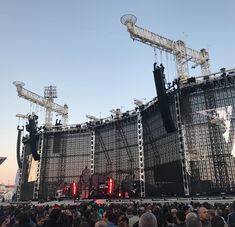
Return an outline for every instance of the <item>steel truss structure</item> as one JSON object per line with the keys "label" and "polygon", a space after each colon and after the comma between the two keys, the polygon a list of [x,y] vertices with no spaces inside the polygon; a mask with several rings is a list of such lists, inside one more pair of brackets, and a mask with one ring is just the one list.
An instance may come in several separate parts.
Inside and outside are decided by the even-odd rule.
{"label": "steel truss structure", "polygon": [[17,193],[17,200],[32,199],[44,199],[54,196],[55,192],[63,185],[81,181],[81,173],[87,168],[90,172],[87,177],[97,176],[91,182],[98,184],[100,179],[110,176],[115,180],[115,194],[127,192],[134,197],[154,197],[164,195],[191,195],[202,193],[207,195],[224,192],[233,193],[235,189],[235,166],[234,162],[235,144],[235,75],[234,70],[230,70],[196,78],[190,78],[183,84],[173,84],[167,91],[170,111],[177,130],[171,133],[167,133],[159,110],[158,99],[154,98],[151,102],[139,106],[135,109],[107,119],[98,119],[81,124],[67,126],[57,125],[51,128],[45,128],[38,137],[37,143],[40,160],[36,162],[36,173],[30,178],[32,170],[32,160],[29,143],[24,143],[21,153],[22,166],[20,170],[20,178]]}

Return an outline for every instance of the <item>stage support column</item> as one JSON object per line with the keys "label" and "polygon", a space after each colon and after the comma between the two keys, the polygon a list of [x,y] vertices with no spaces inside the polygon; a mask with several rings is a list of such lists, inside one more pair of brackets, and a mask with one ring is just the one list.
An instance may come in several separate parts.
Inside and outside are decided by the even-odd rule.
{"label": "stage support column", "polygon": [[22,149],[21,157],[21,161],[22,165],[21,168],[18,169],[17,174],[18,175],[19,173],[19,177],[16,191],[16,201],[20,201],[21,189],[22,182],[23,180],[22,178],[24,166],[25,150],[26,146],[25,144]]}
{"label": "stage support column", "polygon": [[94,164],[95,165],[94,161],[95,145],[95,132],[94,128],[91,132],[91,146],[90,161],[90,174],[93,175],[94,173],[94,166],[95,168]]}
{"label": "stage support column", "polygon": [[143,130],[142,119],[141,112],[138,112],[137,115],[137,126],[138,140],[138,144],[139,162],[139,172],[140,190],[140,196],[141,198],[145,198],[145,177],[144,160],[144,154],[143,137]]}
{"label": "stage support column", "polygon": [[181,118],[180,103],[179,90],[177,90],[177,93],[175,94],[175,98],[176,116],[177,126],[179,141],[180,155],[182,170],[183,185],[184,193],[186,196],[189,195],[190,191],[189,186],[188,165],[187,155],[186,150],[186,146],[185,139],[184,130]]}
{"label": "stage support column", "polygon": [[43,145],[44,137],[42,133],[39,137],[38,144],[38,148],[40,159],[38,160],[37,167],[37,175],[35,183],[34,181],[33,197],[34,200],[38,200],[39,191],[40,187],[40,181],[41,173],[40,175],[41,170],[42,156],[43,149]]}

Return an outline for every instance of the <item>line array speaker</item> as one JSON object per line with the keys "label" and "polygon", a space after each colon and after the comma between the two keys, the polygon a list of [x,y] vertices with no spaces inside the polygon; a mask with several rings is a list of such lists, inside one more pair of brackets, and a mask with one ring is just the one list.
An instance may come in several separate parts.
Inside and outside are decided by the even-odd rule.
{"label": "line array speaker", "polygon": [[169,133],[176,131],[176,129],[170,112],[168,98],[166,92],[164,77],[164,69],[163,65],[157,66],[155,62],[154,65],[154,72],[153,70],[155,85],[157,93],[158,101],[163,122],[165,128],[168,134]]}

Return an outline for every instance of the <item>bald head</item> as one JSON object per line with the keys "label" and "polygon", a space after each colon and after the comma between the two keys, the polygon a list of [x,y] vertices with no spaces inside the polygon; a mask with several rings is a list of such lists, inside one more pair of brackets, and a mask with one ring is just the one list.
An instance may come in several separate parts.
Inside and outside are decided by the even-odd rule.
{"label": "bald head", "polygon": [[147,213],[142,214],[139,220],[139,227],[157,227],[157,220],[154,214],[150,212],[145,212]]}
{"label": "bald head", "polygon": [[208,209],[204,207],[200,207],[198,210],[198,216],[201,221],[205,221],[209,220],[209,216]]}
{"label": "bald head", "polygon": [[104,221],[99,221],[95,223],[95,227],[107,227],[107,223]]}

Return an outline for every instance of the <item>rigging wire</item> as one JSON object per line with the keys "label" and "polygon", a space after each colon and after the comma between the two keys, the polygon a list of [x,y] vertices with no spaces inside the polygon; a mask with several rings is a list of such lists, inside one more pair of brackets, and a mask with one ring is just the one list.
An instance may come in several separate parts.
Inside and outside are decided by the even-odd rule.
{"label": "rigging wire", "polygon": [[20,117],[18,117],[18,126],[20,126]]}
{"label": "rigging wire", "polygon": [[31,101],[30,103],[30,112],[29,112],[31,115],[33,107],[33,103]]}
{"label": "rigging wire", "polygon": [[162,50],[160,50],[160,60],[161,62],[159,63],[163,64],[162,59]]}
{"label": "rigging wire", "polygon": [[176,78],[175,73],[175,69],[174,68],[175,64],[174,59],[174,55],[170,54],[171,70],[172,74],[172,80],[174,80]]}
{"label": "rigging wire", "polygon": [[170,71],[169,65],[168,54],[166,51],[166,58],[167,72],[167,82],[170,82],[169,73],[169,69]]}
{"label": "rigging wire", "polygon": [[157,63],[158,62],[156,49],[154,46],[154,62]]}
{"label": "rigging wire", "polygon": [[175,70],[174,69],[175,72],[175,79],[178,79],[177,71],[178,73],[176,61],[176,57],[175,54],[173,58],[174,64],[175,68],[174,66]]}
{"label": "rigging wire", "polygon": [[174,55],[173,54],[169,55],[172,57],[170,57],[171,63],[171,67],[172,75],[172,79],[173,81],[176,77],[175,70],[175,68]]}

